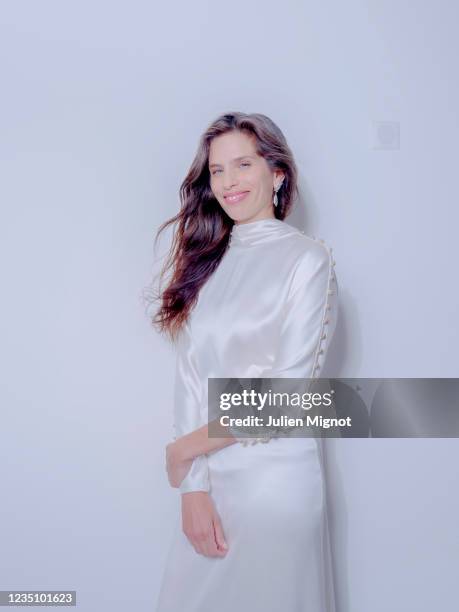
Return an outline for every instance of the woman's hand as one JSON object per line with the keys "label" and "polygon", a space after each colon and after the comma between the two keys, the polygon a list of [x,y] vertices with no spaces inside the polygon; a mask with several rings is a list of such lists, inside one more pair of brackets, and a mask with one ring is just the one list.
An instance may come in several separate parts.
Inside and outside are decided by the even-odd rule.
{"label": "woman's hand", "polygon": [[179,440],[169,443],[166,447],[166,467],[168,475],[168,479],[171,486],[175,488],[178,488],[183,480],[190,470],[193,460],[185,458],[183,445]]}
{"label": "woman's hand", "polygon": [[181,494],[182,502],[182,529],[185,534],[197,553],[210,557],[223,557],[227,554],[228,547],[225,540],[220,518],[215,508],[211,496],[206,491],[195,491]]}

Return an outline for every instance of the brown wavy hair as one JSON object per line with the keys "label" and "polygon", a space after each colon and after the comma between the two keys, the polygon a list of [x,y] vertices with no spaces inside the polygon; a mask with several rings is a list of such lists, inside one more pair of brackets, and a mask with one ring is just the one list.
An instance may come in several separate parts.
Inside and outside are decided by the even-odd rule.
{"label": "brown wavy hair", "polygon": [[160,275],[160,283],[168,272],[172,271],[171,276],[164,290],[160,290],[153,299],[162,303],[152,318],[152,324],[161,333],[165,333],[174,341],[196,303],[201,288],[218,266],[228,247],[233,221],[225,212],[214,196],[210,186],[210,175],[208,164],[210,145],[213,138],[230,131],[240,131],[255,137],[256,152],[266,160],[272,171],[279,170],[286,175],[278,192],[278,204],[274,209],[275,217],[282,220],[289,214],[295,197],[299,196],[297,184],[297,170],[292,153],[283,134],[276,124],[266,115],[256,113],[228,112],[215,119],[201,136],[195,157],[179,191],[181,206],[179,213],[161,225],[156,235],[155,246],[161,232],[171,224],[175,224],[171,248]]}

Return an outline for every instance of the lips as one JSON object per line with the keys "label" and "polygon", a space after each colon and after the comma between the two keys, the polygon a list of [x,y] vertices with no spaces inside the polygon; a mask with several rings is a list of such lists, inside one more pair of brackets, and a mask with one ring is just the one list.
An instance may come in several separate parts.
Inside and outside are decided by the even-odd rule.
{"label": "lips", "polygon": [[245,191],[246,192],[237,192],[224,196],[226,202],[234,204],[235,203],[237,203],[241,201],[246,197],[249,192]]}

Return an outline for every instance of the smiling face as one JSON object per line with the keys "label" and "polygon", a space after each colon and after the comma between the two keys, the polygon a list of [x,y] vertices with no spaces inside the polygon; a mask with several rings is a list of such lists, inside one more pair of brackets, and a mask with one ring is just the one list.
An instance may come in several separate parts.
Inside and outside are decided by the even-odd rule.
{"label": "smiling face", "polygon": [[272,171],[265,159],[257,154],[255,146],[255,137],[243,132],[234,130],[213,138],[210,144],[209,159],[210,187],[215,197],[229,217],[233,219],[235,223],[244,223],[269,218],[274,218],[273,195],[273,188],[279,186],[284,176],[281,171]]}

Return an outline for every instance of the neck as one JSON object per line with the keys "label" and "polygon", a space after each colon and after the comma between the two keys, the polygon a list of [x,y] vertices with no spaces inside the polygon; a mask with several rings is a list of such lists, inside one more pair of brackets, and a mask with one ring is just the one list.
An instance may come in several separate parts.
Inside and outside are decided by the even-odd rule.
{"label": "neck", "polygon": [[243,225],[267,219],[275,219],[275,217],[271,210],[269,212],[264,215],[266,216],[258,217],[254,217],[250,219],[242,221],[236,221],[235,220],[234,225]]}
{"label": "neck", "polygon": [[271,217],[234,224],[231,231],[231,244],[241,246],[252,246],[266,243],[278,238],[285,233],[285,229],[289,226],[282,221],[273,217]]}

